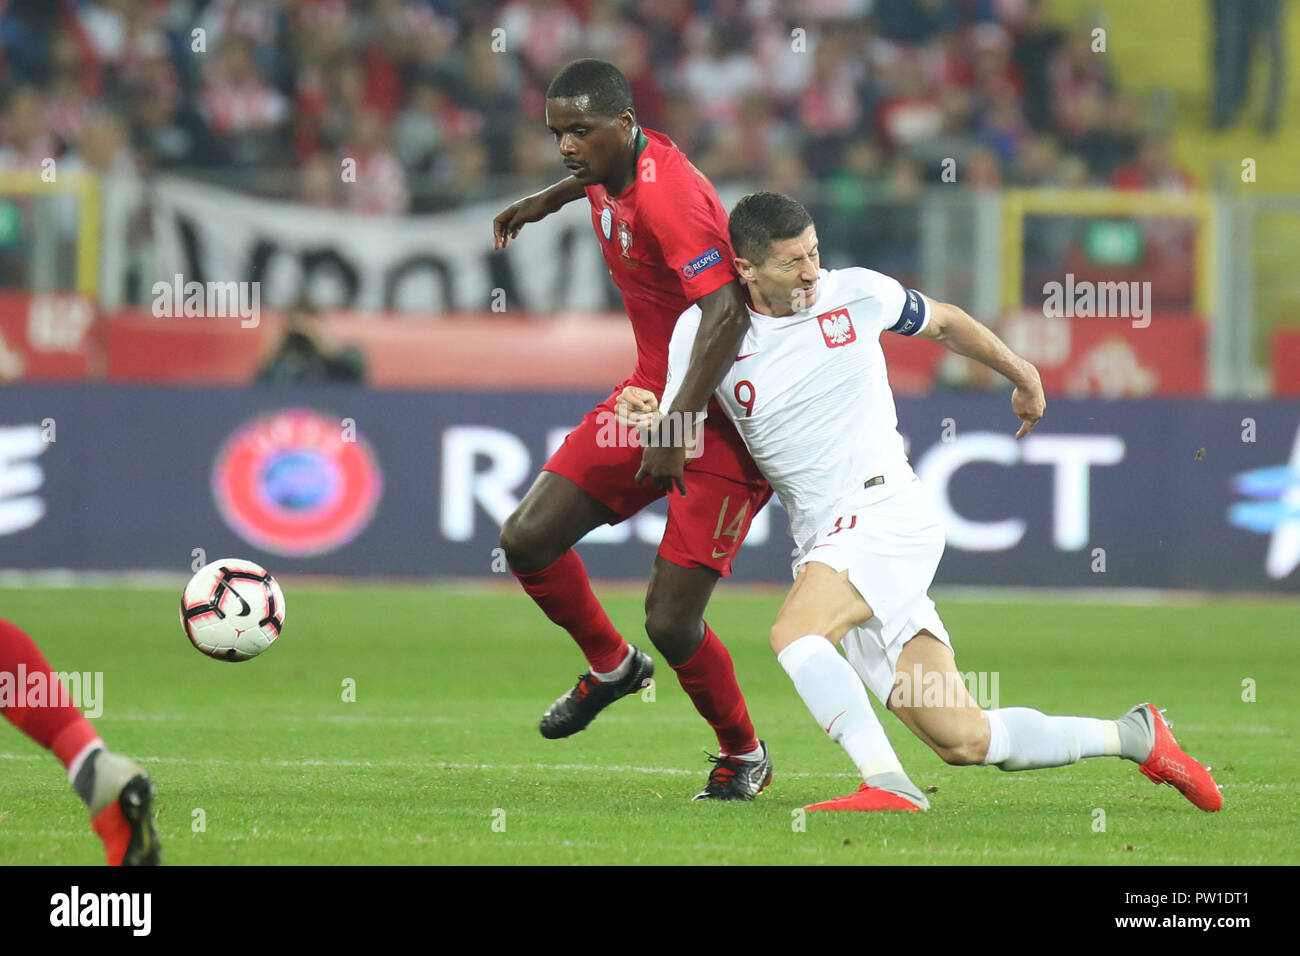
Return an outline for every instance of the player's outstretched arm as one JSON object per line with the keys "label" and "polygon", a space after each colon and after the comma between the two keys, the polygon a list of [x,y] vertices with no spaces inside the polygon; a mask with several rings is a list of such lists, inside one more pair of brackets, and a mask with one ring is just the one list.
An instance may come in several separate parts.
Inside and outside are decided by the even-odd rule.
{"label": "player's outstretched arm", "polygon": [[992,331],[957,306],[938,302],[926,297],[930,313],[929,320],[919,335],[936,340],[955,353],[974,359],[1003,375],[1015,386],[1012,395],[1013,410],[1022,423],[1015,437],[1019,439],[1030,432],[1045,413],[1046,403],[1039,374],[1035,366],[1015,353]]}
{"label": "player's outstretched arm", "polygon": [[[704,412],[710,397],[722,380],[734,359],[748,329],[750,320],[743,292],[738,282],[731,281],[697,301],[702,313],[689,363],[668,412],[675,413],[675,419]],[[645,448],[641,465],[635,480],[639,483],[648,478],[658,487],[671,491],[675,486],[684,496],[685,488],[683,479],[686,451],[684,445],[661,442]]]}
{"label": "player's outstretched arm", "polygon": [[555,212],[568,203],[584,196],[585,189],[574,177],[570,176],[546,189],[513,203],[493,219],[494,249],[504,249],[511,239],[515,238],[525,224],[538,221]]}

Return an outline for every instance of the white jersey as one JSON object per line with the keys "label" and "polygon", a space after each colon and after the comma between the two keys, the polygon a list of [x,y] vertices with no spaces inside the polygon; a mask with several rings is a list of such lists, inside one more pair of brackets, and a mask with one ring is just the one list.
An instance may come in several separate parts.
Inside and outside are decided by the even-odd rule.
{"label": "white jersey", "polygon": [[[737,427],[750,453],[790,516],[792,537],[801,550],[866,487],[902,488],[915,477],[906,457],[879,337],[883,330],[914,336],[930,321],[926,299],[887,276],[861,267],[831,271],[821,270],[817,301],[809,308],[781,318],[750,312],[751,325],[732,364],[715,395]],[[687,368],[701,317],[699,306],[692,306],[678,319],[669,348],[669,370],[661,408],[668,411]]]}

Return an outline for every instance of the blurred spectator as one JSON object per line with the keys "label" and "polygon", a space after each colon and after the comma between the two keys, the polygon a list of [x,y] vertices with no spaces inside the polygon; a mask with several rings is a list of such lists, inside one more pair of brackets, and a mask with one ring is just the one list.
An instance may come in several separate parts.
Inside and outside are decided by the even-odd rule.
{"label": "blurred spectator", "polygon": [[341,156],[344,161],[353,160],[355,180],[344,180],[348,209],[371,215],[400,215],[408,210],[410,198],[405,171],[388,147],[387,125],[381,113],[373,108],[362,109],[356,120],[351,140],[343,146]]}
{"label": "blurred spectator", "polygon": [[996,162],[1010,167],[1016,162],[1029,139],[1029,130],[1013,94],[1006,90],[1002,97],[984,116],[979,125],[976,138],[981,147],[989,151]]}
{"label": "blurred spectator", "polygon": [[629,30],[622,35],[621,41],[614,53],[612,62],[627,76],[631,88],[639,122],[650,129],[662,129],[667,109],[667,100],[659,77],[650,57],[650,45],[648,37],[642,32]]}
{"label": "blurred spectator", "polygon": [[74,6],[74,17],[77,28],[84,41],[87,53],[99,64],[111,66],[121,65],[127,55],[128,17],[131,6],[130,0],[87,0]]}
{"label": "blurred spectator", "polygon": [[1109,180],[1117,168],[1137,158],[1139,138],[1136,132],[1136,120],[1131,102],[1121,93],[1107,98],[1090,93],[1080,98],[1076,106],[1076,124],[1074,134],[1063,138],[1065,149],[1083,160],[1092,176],[1101,183]]}
{"label": "blurred spectator", "polygon": [[550,134],[543,130],[528,126],[520,126],[516,131],[511,147],[512,173],[530,183],[544,183],[548,185],[562,175],[558,150]]}
{"label": "blurred spectator", "polygon": [[0,169],[8,169],[40,172],[43,160],[57,157],[59,153],[55,139],[47,127],[43,115],[41,94],[35,87],[23,86],[14,91],[3,114],[3,129],[0,135]]}
{"label": "blurred spectator", "polygon": [[738,107],[746,96],[761,89],[762,79],[757,63],[749,52],[749,31],[742,22],[728,21],[723,24],[700,25],[690,39],[691,52],[687,55],[677,75],[677,94],[691,98],[705,123],[722,125],[734,123],[738,118]]}
{"label": "blurred spectator", "polygon": [[861,61],[853,55],[849,45],[836,38],[822,43],[813,66],[812,77],[798,100],[799,125],[806,138],[805,161],[813,175],[821,177],[829,174],[839,162],[843,144],[858,127],[862,113],[856,86],[862,77]]}
{"label": "blurred spectator", "polygon": [[259,384],[311,384],[332,383],[363,384],[366,376],[364,355],[354,346],[343,346],[334,341],[317,309],[305,303],[298,303],[285,317],[283,337],[270,358],[256,374],[255,382]]}
{"label": "blurred spectator", "polygon": [[989,147],[977,146],[968,156],[965,172],[968,185],[974,189],[983,191],[999,189],[1003,184],[1002,169],[998,155]]}
{"label": "blurred spectator", "polygon": [[458,98],[469,109],[477,113],[482,120],[478,137],[487,147],[493,172],[509,172],[510,147],[514,129],[518,122],[516,90],[518,82],[510,70],[511,62],[506,56],[493,52],[486,44],[472,47],[467,59],[465,79]]}
{"label": "blurred spectator", "polygon": [[230,37],[221,46],[216,65],[207,77],[202,97],[202,115],[214,134],[229,143],[232,158],[237,164],[250,166],[268,163],[275,155],[275,137],[288,117],[288,100],[267,82],[254,59],[251,45],[246,40]]}
{"label": "blurred spectator", "polygon": [[338,208],[341,204],[341,182],[340,168],[322,153],[317,153],[308,158],[301,167],[298,200],[314,208],[323,209]]}
{"label": "blurred spectator", "polygon": [[1069,134],[1061,137],[1065,149],[1082,159],[1092,174],[1099,178],[1107,176],[1113,171],[1110,153],[1111,143],[1106,126],[1105,102],[1099,93],[1090,92],[1081,96],[1072,106],[1072,129]]}
{"label": "blurred spectator", "polygon": [[1052,93],[1054,127],[1059,134],[1069,137],[1079,133],[1081,104],[1102,101],[1110,89],[1106,71],[1106,58],[1092,51],[1091,31],[1080,25],[1069,33],[1062,46],[1054,56],[1049,69],[1049,77]]}
{"label": "blurred spectator", "polygon": [[87,170],[103,176],[135,177],[135,164],[122,121],[113,114],[105,112],[92,116],[86,123],[75,148],[62,162],[62,167],[75,171]]}
{"label": "blurred spectator", "polygon": [[[384,215],[451,206],[516,185],[501,177],[520,176],[531,185],[563,174],[543,129],[544,88],[560,64],[583,55],[610,59],[626,73],[641,124],[665,132],[710,176],[834,196],[856,203],[919,182],[935,184],[947,158],[957,162],[956,189],[984,188],[994,183],[1099,185],[1110,181],[1168,181],[1168,171],[1139,160],[1140,112],[1107,72],[1111,59],[1093,51],[1090,25],[1058,26],[1049,0],[754,0],[366,0],[0,0],[0,164],[33,169],[32,160],[78,151],[93,116],[114,113],[130,160],[140,170],[205,167],[204,175],[260,193],[299,195],[305,203]],[[1261,27],[1281,18],[1281,0],[1210,1],[1222,19],[1218,116],[1244,95],[1236,53],[1241,24],[1258,41]],[[341,182],[339,161],[356,160],[357,182]],[[206,48],[193,50],[195,24],[205,31]]]}
{"label": "blurred spectator", "polygon": [[941,31],[950,25],[948,18],[948,5],[942,0],[879,0],[875,12],[880,28],[881,35],[890,39],[910,44],[921,44],[937,37]]}
{"label": "blurred spectator", "polygon": [[1033,138],[1022,152],[1017,171],[1017,184],[1029,187],[1048,187],[1057,185],[1061,159],[1061,151],[1058,141],[1051,136],[1040,135]]}
{"label": "blurred spectator", "polygon": [[757,171],[756,164],[752,162],[754,154],[747,145],[744,134],[739,126],[729,125],[721,128],[713,138],[709,146],[697,159],[698,164],[709,170],[710,177],[716,181],[736,180],[748,177]]}
{"label": "blurred spectator", "polygon": [[413,87],[407,105],[399,114],[394,125],[393,145],[395,154],[406,169],[419,173],[427,173],[444,139],[440,117],[444,96],[436,87],[423,83]]}
{"label": "blurred spectator", "polygon": [[1023,107],[1027,123],[1037,132],[1049,130],[1054,126],[1051,74],[1051,65],[1064,39],[1064,33],[1053,20],[1048,0],[1028,0],[1024,16],[1019,25],[1021,34],[1012,57],[1022,76],[1024,95]]}
{"label": "blurred spectator", "polygon": [[773,152],[764,170],[765,174],[759,188],[763,190],[783,193],[797,197],[805,187],[810,177],[799,152],[792,149],[785,148]]}
{"label": "blurred spectator", "polygon": [[1258,46],[1267,45],[1269,65],[1265,101],[1259,122],[1261,129],[1269,133],[1277,129],[1286,86],[1286,32],[1284,26],[1285,0],[1211,0],[1214,22],[1214,70],[1212,126],[1223,129],[1233,123],[1245,100],[1249,89],[1252,59]]}
{"label": "blurred spectator", "polygon": [[[482,143],[475,140],[463,140],[454,144],[449,151],[443,175],[449,187],[454,187],[457,204],[493,198],[498,194],[491,188],[489,176],[490,162],[487,149]],[[552,174],[552,181],[564,175],[562,168]]]}
{"label": "blurred spectator", "polygon": [[1120,189],[1140,189],[1182,191],[1189,191],[1195,187],[1195,180],[1188,171],[1179,164],[1173,155],[1168,136],[1162,133],[1150,133],[1143,138],[1137,159],[1116,171],[1111,178],[1111,184]]}
{"label": "blurred spectator", "polygon": [[529,83],[545,86],[556,71],[567,61],[582,55],[581,48],[583,33],[581,22],[571,7],[558,0],[511,0],[500,13],[500,24],[508,49],[519,49],[530,74]]}
{"label": "blurred spectator", "polygon": [[[1191,299],[1196,233],[1195,227],[1184,218],[1152,216],[1138,219],[1141,229],[1143,278],[1153,283],[1155,305],[1176,308]],[[1152,132],[1143,138],[1137,160],[1117,170],[1112,177],[1111,184],[1120,189],[1140,189],[1185,192],[1195,188],[1195,179],[1174,159],[1167,135]]]}
{"label": "blurred spectator", "polygon": [[876,118],[877,131],[888,147],[907,147],[938,135],[944,126],[945,118],[937,91],[927,80],[921,63],[916,58],[903,56],[895,59],[892,65],[890,92],[879,106]]}

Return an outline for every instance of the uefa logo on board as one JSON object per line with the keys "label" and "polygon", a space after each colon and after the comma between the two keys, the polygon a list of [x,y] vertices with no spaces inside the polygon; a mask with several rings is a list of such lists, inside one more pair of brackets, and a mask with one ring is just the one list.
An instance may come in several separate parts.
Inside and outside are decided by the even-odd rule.
{"label": "uefa logo on board", "polygon": [[294,557],[318,555],[334,551],[350,542],[368,526],[382,493],[382,474],[369,444],[351,427],[345,429],[338,418],[307,409],[290,409],[267,414],[247,422],[228,437],[218,453],[212,469],[212,494],[224,520],[244,541],[270,553]]}

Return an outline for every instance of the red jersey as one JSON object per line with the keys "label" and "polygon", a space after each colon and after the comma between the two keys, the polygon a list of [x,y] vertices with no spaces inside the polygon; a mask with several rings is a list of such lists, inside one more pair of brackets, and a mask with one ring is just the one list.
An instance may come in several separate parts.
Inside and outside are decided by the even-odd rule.
{"label": "red jersey", "polygon": [[736,278],[726,212],[712,184],[690,162],[666,135],[643,128],[634,181],[615,197],[600,185],[585,187],[594,225],[615,286],[620,290],[637,341],[637,365],[629,382],[661,396],[666,379],[668,347],[677,318],[693,303]]}

